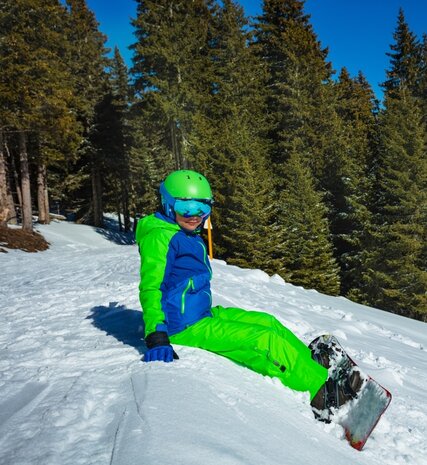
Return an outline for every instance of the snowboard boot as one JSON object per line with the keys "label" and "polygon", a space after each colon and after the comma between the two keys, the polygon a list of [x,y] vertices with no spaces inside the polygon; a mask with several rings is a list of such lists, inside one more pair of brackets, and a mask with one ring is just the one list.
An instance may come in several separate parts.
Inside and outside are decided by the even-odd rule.
{"label": "snowboard boot", "polygon": [[358,369],[353,367],[350,361],[346,356],[342,356],[342,352],[340,348],[336,346],[329,346],[326,344],[318,344],[315,350],[312,350],[312,358],[329,370],[329,377],[311,402],[311,406],[316,419],[329,423],[334,409],[338,409],[351,400],[357,397],[358,392],[362,386],[363,380]]}

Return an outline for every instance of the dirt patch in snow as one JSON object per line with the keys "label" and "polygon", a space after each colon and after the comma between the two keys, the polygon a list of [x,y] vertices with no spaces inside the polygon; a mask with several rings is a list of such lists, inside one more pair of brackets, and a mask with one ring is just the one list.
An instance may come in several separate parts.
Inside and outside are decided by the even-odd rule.
{"label": "dirt patch in snow", "polygon": [[36,232],[28,232],[15,228],[0,227],[0,252],[8,252],[5,248],[10,249],[19,249],[28,252],[34,252],[43,251],[49,248],[49,244],[42,235]]}

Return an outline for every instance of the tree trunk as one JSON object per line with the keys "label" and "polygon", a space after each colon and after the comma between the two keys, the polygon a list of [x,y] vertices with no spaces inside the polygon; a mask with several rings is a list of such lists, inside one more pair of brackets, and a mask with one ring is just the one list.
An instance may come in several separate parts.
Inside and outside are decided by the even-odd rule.
{"label": "tree trunk", "polygon": [[47,178],[47,171],[45,163],[38,165],[37,185],[38,205],[38,222],[42,224],[49,224],[50,220],[49,213],[49,203],[48,199]]}
{"label": "tree trunk", "polygon": [[[14,185],[16,191],[16,195],[20,209],[22,210],[22,196],[19,177],[14,155],[10,151],[6,140],[4,145],[11,170],[13,175]],[[13,189],[11,184],[12,203],[14,206],[13,195]],[[15,213],[15,219],[16,217],[16,211]]]}
{"label": "tree trunk", "polygon": [[123,232],[122,214],[122,196],[123,198],[122,189],[122,183],[119,181],[115,181],[114,184],[114,189],[113,189],[116,206],[118,222],[118,226],[119,232]]}
{"label": "tree trunk", "polygon": [[46,173],[45,178],[46,184],[45,182],[44,199],[44,206],[47,216],[47,223],[45,224],[50,224],[50,215],[49,202],[49,198],[47,182],[47,170]]}
{"label": "tree trunk", "polygon": [[117,200],[117,205],[118,223],[119,231],[121,232],[123,231],[123,227],[121,215],[121,203],[122,205],[121,198],[121,194],[119,194]]}
{"label": "tree trunk", "polygon": [[47,169],[45,165],[45,175],[44,198],[44,206],[46,213],[47,220],[46,224],[50,224],[50,216],[49,211],[50,213],[49,204],[49,198],[47,182]]}
{"label": "tree trunk", "polygon": [[[6,220],[8,224],[16,225],[18,223],[17,218],[17,214],[15,202],[14,198],[11,177],[11,171],[14,177],[19,175],[16,172],[16,167],[13,159],[9,151],[6,139],[2,133],[0,135],[3,139],[1,145],[3,153],[6,181],[5,188],[6,186],[6,199],[8,211],[8,216]],[[18,185],[16,188],[17,192],[17,196],[19,205],[22,205],[21,198],[21,191]]]}
{"label": "tree trunk", "polygon": [[6,183],[7,195],[7,201],[9,213],[9,215],[7,219],[8,224],[11,224],[16,225],[17,223],[17,214],[13,195],[12,190],[12,186],[10,178],[8,166],[7,161],[6,163],[6,175],[7,181],[6,179],[7,185]]}
{"label": "tree trunk", "polygon": [[7,227],[7,220],[9,216],[8,200],[7,189],[7,180],[6,161],[4,153],[3,135],[0,129],[0,227]]}
{"label": "tree trunk", "polygon": [[29,166],[27,148],[27,138],[24,131],[19,131],[19,148],[20,164],[21,180],[22,202],[22,229],[29,232],[33,232],[32,216],[31,193],[30,181]]}
{"label": "tree trunk", "polygon": [[42,224],[46,224],[46,213],[44,205],[45,205],[44,200],[44,180],[43,165],[38,165],[37,174],[37,193],[38,215],[38,222]]}
{"label": "tree trunk", "polygon": [[124,224],[124,231],[129,233],[130,229],[130,222],[129,201],[129,190],[126,181],[123,186],[123,204]]}
{"label": "tree trunk", "polygon": [[93,160],[92,171],[92,184],[93,206],[93,218],[94,226],[99,227],[103,227],[102,196],[102,188],[101,177],[98,168]]}
{"label": "tree trunk", "polygon": [[175,159],[175,168],[178,170],[182,168],[181,164],[181,160],[179,150],[179,145],[177,139],[176,129],[175,122],[174,120],[170,120],[169,127],[170,131],[171,145],[172,150],[174,159]]}
{"label": "tree trunk", "polygon": [[182,169],[189,169],[189,166],[186,155],[187,153],[188,143],[187,139],[183,136],[182,135],[182,140],[181,159],[181,163]]}

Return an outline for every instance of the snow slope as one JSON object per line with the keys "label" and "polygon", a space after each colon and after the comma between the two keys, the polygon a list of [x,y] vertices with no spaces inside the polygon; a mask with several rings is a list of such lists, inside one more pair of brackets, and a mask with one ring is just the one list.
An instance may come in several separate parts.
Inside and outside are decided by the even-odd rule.
{"label": "snow slope", "polygon": [[421,465],[427,464],[427,325],[422,323],[287,284],[277,276],[270,277],[261,271],[239,269],[214,259],[213,303],[271,312],[307,343],[321,333],[330,332],[336,335],[359,365],[392,392],[394,400],[361,453],[348,447],[338,424],[325,425],[314,420],[308,404],[308,395],[287,390],[278,380],[263,377],[218,356],[201,350],[176,347],[181,360],[170,364],[141,362],[145,347],[141,338],[143,329],[138,299],[139,261],[137,247],[113,231],[107,234],[87,226],[56,222],[38,229],[52,245],[46,252],[31,254],[15,250],[0,256],[0,464],[80,465],[284,465],[402,464]]}

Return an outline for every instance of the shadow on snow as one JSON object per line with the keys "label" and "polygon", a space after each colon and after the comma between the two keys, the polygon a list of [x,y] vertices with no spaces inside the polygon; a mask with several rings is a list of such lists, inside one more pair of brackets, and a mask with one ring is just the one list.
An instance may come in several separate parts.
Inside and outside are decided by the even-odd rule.
{"label": "shadow on snow", "polygon": [[104,306],[98,306],[91,308],[91,314],[86,318],[92,320],[92,324],[97,328],[113,336],[119,341],[136,349],[142,356],[146,350],[146,346],[143,339],[144,335],[144,326],[141,311],[126,308],[126,306],[117,304],[119,302],[110,302],[108,307]]}
{"label": "shadow on snow", "polygon": [[100,234],[110,241],[120,245],[132,245],[136,243],[134,234],[132,231],[124,233],[119,230],[119,224],[116,219],[104,216],[103,220],[104,222],[104,228],[95,228],[96,232]]}

